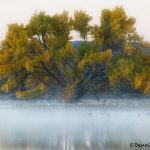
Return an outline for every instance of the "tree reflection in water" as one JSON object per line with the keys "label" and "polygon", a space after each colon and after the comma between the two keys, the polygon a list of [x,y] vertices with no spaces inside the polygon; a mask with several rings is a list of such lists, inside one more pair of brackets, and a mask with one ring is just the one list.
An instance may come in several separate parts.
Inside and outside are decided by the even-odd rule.
{"label": "tree reflection in water", "polygon": [[61,109],[59,108],[37,109],[19,109],[17,108],[13,109],[0,109],[0,149],[5,150],[126,150],[130,149],[130,142],[148,142],[149,144],[150,132],[149,128],[150,122],[149,115],[148,111],[114,111],[102,110],[98,108],[94,109],[84,108],[77,108],[71,109],[65,108]]}

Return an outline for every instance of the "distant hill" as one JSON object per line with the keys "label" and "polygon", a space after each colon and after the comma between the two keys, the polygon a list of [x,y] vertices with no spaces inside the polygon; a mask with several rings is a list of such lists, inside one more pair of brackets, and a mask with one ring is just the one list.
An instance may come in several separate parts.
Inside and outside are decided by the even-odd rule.
{"label": "distant hill", "polygon": [[[73,48],[76,49],[78,48],[81,43],[82,42],[84,41],[78,40],[74,40],[76,41],[71,41],[72,45],[73,43]],[[146,51],[150,53],[150,44],[148,45],[147,45],[143,47]],[[135,48],[138,48],[140,45],[138,43],[134,42],[135,43],[132,43]],[[90,41],[89,42],[90,44]]]}
{"label": "distant hill", "polygon": [[71,42],[73,45],[74,49],[77,49],[81,43],[83,41],[77,40],[75,41],[71,41]]}

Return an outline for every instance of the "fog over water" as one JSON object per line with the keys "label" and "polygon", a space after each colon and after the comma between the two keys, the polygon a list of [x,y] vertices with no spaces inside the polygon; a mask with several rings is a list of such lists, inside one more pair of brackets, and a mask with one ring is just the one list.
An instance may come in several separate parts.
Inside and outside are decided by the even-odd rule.
{"label": "fog over water", "polygon": [[[140,109],[137,107],[115,107],[101,106],[99,102],[93,102],[89,103],[69,104],[56,103],[49,101],[22,101],[6,100],[0,100],[0,150],[100,150],[98,149],[107,150],[126,150],[130,149],[130,143],[138,142],[148,144],[150,137],[150,110],[146,108]],[[117,100],[115,102],[119,104]]]}

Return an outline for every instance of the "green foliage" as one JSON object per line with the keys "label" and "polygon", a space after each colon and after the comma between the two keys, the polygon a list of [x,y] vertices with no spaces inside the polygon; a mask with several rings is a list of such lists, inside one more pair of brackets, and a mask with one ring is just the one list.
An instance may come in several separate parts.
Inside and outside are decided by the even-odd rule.
{"label": "green foliage", "polygon": [[150,54],[145,52],[145,54],[143,51],[142,55],[140,55],[140,58],[138,58],[137,62],[136,60],[136,66],[133,78],[133,88],[140,91],[146,95],[150,95]]}
{"label": "green foliage", "polygon": [[138,40],[134,25],[135,23],[135,19],[132,17],[127,17],[127,16],[123,8],[121,7],[116,7],[116,8],[112,10],[108,9],[104,9],[102,12],[101,19],[101,24],[98,28],[98,26],[94,27],[93,31],[95,40],[101,45],[104,50],[109,48],[114,50],[123,48],[124,42],[134,40],[134,41]]}
{"label": "green foliage", "polygon": [[91,42],[85,41],[81,42],[81,43],[78,48],[78,52],[77,50],[79,58],[81,59],[93,52],[99,51],[97,47],[96,48],[95,43],[90,41]]}
{"label": "green foliage", "polygon": [[44,94],[45,93],[47,88],[46,88],[44,84],[41,84],[36,87],[30,90],[24,91],[16,91],[16,98],[21,99],[29,99],[38,97]]}
{"label": "green foliage", "polygon": [[90,54],[80,61],[78,65],[79,69],[82,70],[87,69],[85,68],[89,67],[93,68],[97,65],[103,64],[106,60],[106,62],[110,60],[112,56],[112,52],[109,48],[109,50],[107,50],[103,52],[94,52]]}
{"label": "green foliage", "polygon": [[58,49],[62,47],[67,43],[70,38],[69,36],[71,27],[70,26],[69,20],[70,20],[67,12],[63,12],[62,14],[57,14],[53,16],[46,15],[44,12],[40,12],[40,13],[33,15],[30,20],[28,26],[27,24],[28,34],[31,39],[34,39],[34,37],[37,37],[39,42],[41,43],[44,49],[55,48],[53,49]]}
{"label": "green foliage", "polygon": [[[0,51],[0,87],[2,92],[9,93],[16,93],[16,98],[21,99],[28,99],[38,97],[48,93],[54,89],[58,92],[61,92],[62,98],[68,100],[76,100],[78,99],[88,92],[97,90],[99,92],[105,89],[109,89],[108,84],[114,87],[118,85],[124,80],[133,90],[150,95],[150,55],[143,49],[149,47],[136,32],[134,25],[135,23],[135,19],[127,16],[123,8],[121,7],[117,7],[113,10],[105,9],[102,11],[101,22],[100,26],[91,27],[89,24],[92,18],[85,11],[75,11],[73,18],[70,18],[67,12],[65,12],[51,16],[44,12],[40,12],[33,15],[26,26],[22,24],[14,24],[8,25],[8,30],[5,39],[2,41]],[[70,34],[71,30],[75,30],[80,33],[80,37],[84,39],[76,50],[74,49],[72,44],[70,41]],[[87,38],[92,32],[93,41],[88,42]],[[122,51],[117,52],[118,49]]]}
{"label": "green foliage", "polygon": [[91,27],[90,27],[89,23],[92,19],[92,17],[88,15],[85,11],[80,11],[82,10],[78,11],[78,10],[74,12],[74,19],[71,20],[72,26],[73,24],[73,29],[79,32],[80,33],[80,37],[84,39],[85,41],[87,38],[87,36],[89,32]]}
{"label": "green foliage", "polygon": [[127,83],[129,81],[130,83],[130,80],[134,72],[134,63],[132,59],[130,58],[124,58],[120,57],[122,58],[118,58],[112,62],[110,66],[109,65],[108,77],[111,85],[113,85],[113,86],[117,84],[115,83],[118,83],[123,80],[126,80]]}

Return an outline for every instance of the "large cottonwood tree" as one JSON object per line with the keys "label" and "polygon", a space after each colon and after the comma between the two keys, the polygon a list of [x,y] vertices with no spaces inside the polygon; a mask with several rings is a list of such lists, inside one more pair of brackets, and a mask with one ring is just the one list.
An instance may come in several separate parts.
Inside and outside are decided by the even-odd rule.
{"label": "large cottonwood tree", "polygon": [[[62,98],[69,101],[78,100],[85,94],[90,91],[98,93],[104,88],[109,89],[109,85],[113,86],[113,87],[123,80],[128,83],[132,88],[140,91],[146,94],[150,94],[149,73],[149,55],[145,53],[142,47],[142,41],[139,36],[138,36],[134,27],[135,19],[127,17],[122,7],[117,7],[112,10],[106,9],[102,11],[101,21],[101,25],[96,27],[91,27],[89,24],[91,17],[83,11],[75,11],[74,18],[70,18],[67,12],[65,12],[51,16],[43,12],[36,13],[32,16],[27,25],[12,24],[8,26],[8,30],[5,39],[2,41],[0,51],[0,81],[1,89],[3,92],[15,94],[18,99],[28,99],[40,96],[46,94],[51,94],[55,91]],[[81,43],[79,47],[75,50],[70,40],[70,33],[72,29],[76,30],[85,41]],[[90,42],[86,41],[89,32],[93,33],[94,40]],[[113,55],[115,50],[120,49],[118,54]]]}

